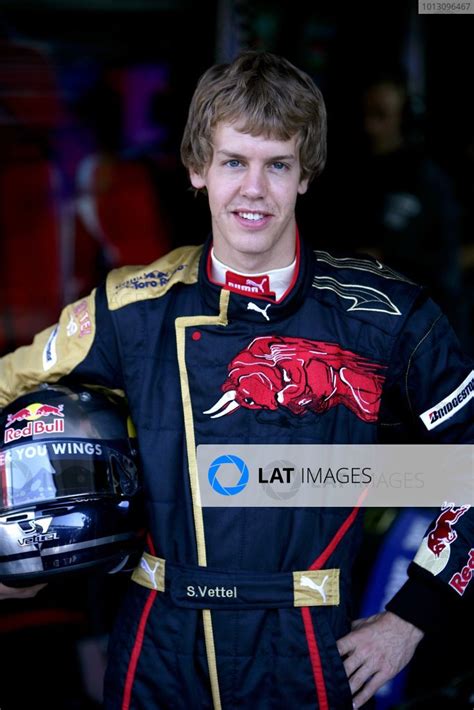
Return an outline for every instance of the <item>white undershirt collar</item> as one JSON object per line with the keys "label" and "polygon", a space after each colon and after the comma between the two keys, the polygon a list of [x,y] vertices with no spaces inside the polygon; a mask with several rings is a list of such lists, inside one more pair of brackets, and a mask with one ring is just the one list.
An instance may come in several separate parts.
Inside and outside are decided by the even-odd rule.
{"label": "white undershirt collar", "polygon": [[212,280],[222,285],[226,285],[226,273],[229,271],[242,277],[255,277],[267,275],[269,278],[269,290],[275,293],[275,299],[278,301],[288,289],[291,283],[296,265],[296,257],[290,265],[284,267],[263,272],[251,273],[245,273],[237,270],[226,265],[217,258],[214,253],[214,247],[211,250],[211,272]]}

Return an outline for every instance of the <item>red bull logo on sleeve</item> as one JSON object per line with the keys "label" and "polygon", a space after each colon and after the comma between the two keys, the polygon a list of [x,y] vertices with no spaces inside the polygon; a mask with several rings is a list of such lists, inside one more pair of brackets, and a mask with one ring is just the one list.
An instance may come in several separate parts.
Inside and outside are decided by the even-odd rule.
{"label": "red bull logo on sleeve", "polygon": [[321,415],[336,405],[342,405],[365,422],[377,422],[382,388],[385,378],[382,374],[384,367],[336,344],[289,337],[270,336],[256,338],[243,350],[236,355],[229,365],[227,378],[221,388],[224,393],[217,402],[204,412],[214,418],[225,416],[241,408],[255,410],[274,410],[285,408],[294,415],[301,416],[311,412]]}
{"label": "red bull logo on sleeve", "polygon": [[[55,406],[39,403],[32,403],[14,413],[8,415],[4,435],[4,442],[9,443],[23,438],[43,434],[64,433],[64,421],[63,404]],[[13,427],[14,423],[27,422],[26,426],[19,428]],[[51,421],[45,422],[41,420],[46,417],[52,417]]]}
{"label": "red bull logo on sleeve", "polygon": [[450,578],[449,585],[462,597],[474,573],[474,548],[471,548],[469,552],[467,563],[463,567],[460,572],[457,572]]}
{"label": "red bull logo on sleeve", "polygon": [[470,507],[469,505],[465,505],[456,507],[452,504],[444,506],[433,527],[428,533],[418,551],[415,557],[415,561],[420,565],[435,575],[439,574],[447,565],[450,555],[450,546],[457,539],[458,535],[456,531],[453,527]]}
{"label": "red bull logo on sleeve", "polygon": [[469,506],[465,505],[457,508],[450,506],[444,508],[438,517],[432,530],[428,533],[427,546],[437,558],[445,548],[457,539],[457,533],[452,526],[457,523],[460,517],[468,510]]}

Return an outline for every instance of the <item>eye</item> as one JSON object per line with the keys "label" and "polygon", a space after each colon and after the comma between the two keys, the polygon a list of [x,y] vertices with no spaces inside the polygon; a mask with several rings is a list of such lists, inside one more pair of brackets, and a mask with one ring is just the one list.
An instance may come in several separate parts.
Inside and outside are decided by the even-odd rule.
{"label": "eye", "polygon": [[256,402],[252,399],[253,398],[248,397],[246,399],[245,397],[243,401],[247,404],[252,405]]}
{"label": "eye", "polygon": [[235,159],[230,159],[232,160],[228,160],[225,164],[230,167],[233,168],[239,167],[241,164],[239,160]]}
{"label": "eye", "polygon": [[288,168],[288,166],[284,163],[279,161],[275,161],[272,165],[272,167],[276,169],[278,171],[282,171]]}

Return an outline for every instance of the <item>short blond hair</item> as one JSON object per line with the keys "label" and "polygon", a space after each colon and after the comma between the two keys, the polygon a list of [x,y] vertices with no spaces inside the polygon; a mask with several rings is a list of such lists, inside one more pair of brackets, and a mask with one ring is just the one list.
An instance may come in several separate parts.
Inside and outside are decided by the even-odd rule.
{"label": "short blond hair", "polygon": [[181,145],[181,156],[184,166],[200,175],[210,163],[213,155],[213,132],[219,122],[237,123],[240,130],[253,136],[263,135],[268,138],[285,141],[297,135],[301,173],[301,179],[311,179],[319,174],[324,167],[326,159],[326,111],[323,96],[311,78],[284,58],[265,52],[248,51],[241,54],[230,64],[214,65],[203,74],[199,81],[192,99]]}

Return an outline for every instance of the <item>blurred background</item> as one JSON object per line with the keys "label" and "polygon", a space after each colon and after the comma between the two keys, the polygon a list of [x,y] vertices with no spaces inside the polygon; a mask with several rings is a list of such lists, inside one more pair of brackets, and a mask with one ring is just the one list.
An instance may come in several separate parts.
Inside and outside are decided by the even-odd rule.
{"label": "blurred background", "polygon": [[[55,322],[62,305],[87,293],[115,266],[151,262],[177,245],[202,242],[211,227],[205,198],[194,197],[179,159],[179,144],[195,82],[211,63],[231,60],[241,48],[263,49],[282,54],[310,74],[325,94],[329,115],[329,153],[327,169],[299,202],[299,228],[316,249],[367,251],[426,286],[447,313],[465,349],[474,354],[474,127],[472,93],[472,15],[419,15],[416,1],[349,3],[251,0],[0,0],[0,354],[28,342],[37,331]],[[94,579],[51,587],[32,602],[1,604],[0,633],[12,651],[1,672],[0,703],[2,709],[23,707],[47,691],[49,708],[99,708],[107,636],[124,581]],[[404,578],[406,566],[430,518],[430,513],[378,511],[368,516],[363,560],[358,562],[356,613],[377,611]],[[472,667],[459,648],[469,620],[463,619],[460,627],[446,629],[451,650],[442,656],[436,648],[422,649],[412,671],[403,674],[379,694],[377,708],[472,707]],[[33,683],[20,683],[25,649],[35,650]],[[69,690],[60,692],[59,675]]]}

